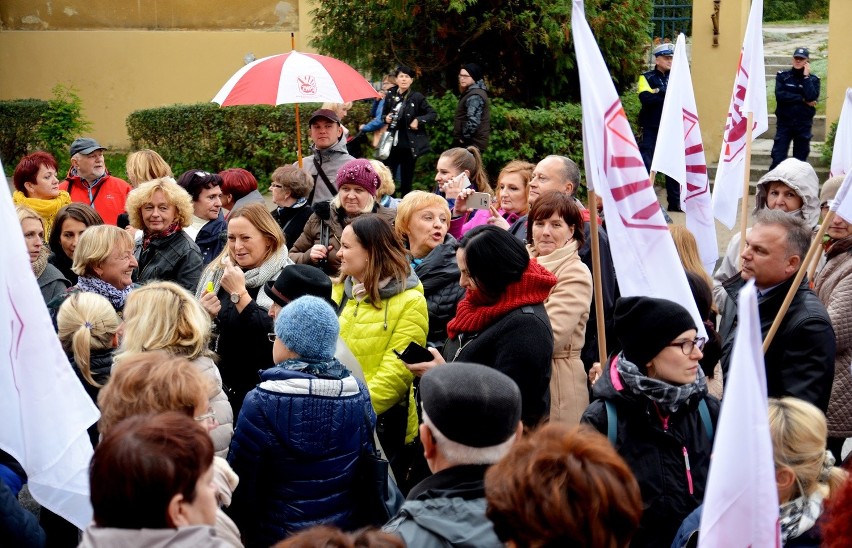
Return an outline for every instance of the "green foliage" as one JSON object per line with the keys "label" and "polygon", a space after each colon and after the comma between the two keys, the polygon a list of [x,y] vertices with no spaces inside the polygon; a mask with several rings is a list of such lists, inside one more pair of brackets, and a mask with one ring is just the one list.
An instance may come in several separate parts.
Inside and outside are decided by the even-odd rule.
{"label": "green foliage", "polygon": [[829,12],[829,0],[766,0],[764,6],[764,21],[796,21],[804,19],[827,19]]}
{"label": "green foliage", "polygon": [[827,134],[825,142],[822,148],[821,157],[825,165],[830,166],[832,161],[834,144],[838,125],[838,121],[836,119],[831,125]]}
{"label": "green foliage", "polygon": [[[211,103],[189,104],[134,111],[127,119],[126,123],[132,149],[149,148],[157,151],[168,163],[176,175],[190,169],[204,169],[210,171],[219,171],[227,168],[240,167],[248,170],[256,176],[263,190],[268,187],[269,177],[277,167],[297,161],[297,146],[294,105],[269,106],[265,105],[222,107]],[[319,104],[299,104],[303,156],[310,155],[308,136],[308,121],[312,112],[319,108]],[[368,118],[369,104],[357,102],[344,122],[354,130]]]}
{"label": "green foliage", "polygon": [[[483,69],[493,95],[525,105],[546,106],[552,101],[579,100],[579,88],[570,25],[572,3],[562,0],[513,0],[505,2],[488,2],[481,0],[424,0],[417,2],[378,0],[340,0],[335,2],[320,2],[312,13],[316,28],[311,44],[323,53],[336,57],[374,76],[383,74],[400,64],[408,65],[416,71],[421,89],[434,96],[456,89],[458,69],[462,63],[477,62]],[[642,69],[644,44],[649,43],[651,0],[586,0],[586,15],[618,89],[625,89]]]}
{"label": "green foliage", "polygon": [[[265,190],[271,173],[278,166],[296,161],[295,140],[295,120],[293,106],[250,106],[221,108],[211,103],[180,105],[136,111],[127,118],[127,126],[133,148],[152,148],[162,155],[176,175],[190,169],[221,170],[228,167],[242,167],[252,172]],[[491,104],[491,140],[483,158],[489,177],[493,182],[503,166],[511,160],[520,159],[536,162],[548,154],[567,155],[583,167],[581,108],[579,103],[552,103],[550,108],[525,108],[497,97]],[[435,167],[440,153],[454,146],[452,136],[452,122],[458,98],[450,92],[440,97],[430,98],[430,103],[438,113],[438,121],[428,127],[433,152],[417,159],[414,188],[430,189],[434,182]],[[369,118],[369,103],[355,103],[344,122],[352,132]],[[634,91],[621,96],[625,110],[634,127],[640,104]],[[300,105],[304,155],[308,155],[307,124],[310,114],[318,105]]]}
{"label": "green foliage", "polygon": [[48,101],[47,109],[43,112],[41,123],[37,132],[44,149],[56,157],[65,156],[74,139],[88,132],[91,128],[91,124],[83,115],[82,101],[73,87],[67,87],[62,84],[57,84],[52,90],[53,98]]}
{"label": "green foliage", "polygon": [[0,101],[0,153],[4,168],[8,172],[12,171],[22,156],[39,147],[40,141],[37,132],[42,120],[42,116],[48,107],[48,101],[33,99],[22,99],[20,100]]}
{"label": "green foliage", "polygon": [[81,100],[74,88],[58,84],[52,90],[53,98],[47,101],[35,99],[0,101],[0,155],[7,171],[11,171],[23,156],[38,149],[46,150],[55,156],[60,163],[67,155],[72,140],[90,130],[91,125],[83,116]]}

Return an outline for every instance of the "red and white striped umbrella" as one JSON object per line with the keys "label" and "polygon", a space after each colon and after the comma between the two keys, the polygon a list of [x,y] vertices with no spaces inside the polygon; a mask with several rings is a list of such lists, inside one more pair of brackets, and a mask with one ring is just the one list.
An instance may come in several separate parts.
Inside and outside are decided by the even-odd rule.
{"label": "red and white striped umbrella", "polygon": [[274,105],[309,102],[325,102],[342,103],[360,99],[380,97],[370,83],[360,74],[346,63],[330,57],[316,54],[308,54],[293,51],[257,60],[243,67],[233,75],[211,101],[224,106],[262,104]]}

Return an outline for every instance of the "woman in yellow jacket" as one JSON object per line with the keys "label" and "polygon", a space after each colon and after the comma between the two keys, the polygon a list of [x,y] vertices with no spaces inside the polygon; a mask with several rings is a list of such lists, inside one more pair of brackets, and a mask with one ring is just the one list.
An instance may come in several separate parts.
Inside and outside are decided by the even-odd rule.
{"label": "woman in yellow jacket", "polygon": [[413,442],[419,428],[412,387],[414,376],[393,351],[403,352],[412,341],[425,346],[428,329],[428,313],[422,285],[408,263],[404,247],[387,221],[376,214],[366,214],[357,218],[343,230],[339,253],[341,278],[333,285],[333,299],[337,302],[341,336],[361,365],[377,417],[377,434],[397,478],[404,477],[408,464],[402,447]]}

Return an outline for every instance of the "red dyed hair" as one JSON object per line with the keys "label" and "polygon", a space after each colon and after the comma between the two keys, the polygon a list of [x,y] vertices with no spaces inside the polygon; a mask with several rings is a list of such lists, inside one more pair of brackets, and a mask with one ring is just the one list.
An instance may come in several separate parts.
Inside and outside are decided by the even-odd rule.
{"label": "red dyed hair", "polygon": [[586,426],[571,427],[562,423],[549,423],[516,442],[504,458],[487,471],[485,481],[487,504],[487,516],[492,522],[499,538],[504,542],[511,540],[518,546],[582,546],[594,548],[626,547],[638,527],[642,512],[642,503],[639,486],[629,468],[604,436]]}
{"label": "red dyed hair", "polygon": [[196,495],[196,483],[213,463],[214,449],[210,435],[200,424],[182,413],[168,412],[157,415],[141,415],[133,416],[115,425],[104,437],[95,450],[90,467],[90,490],[95,522],[98,527],[109,527],[125,529],[160,529],[174,527],[168,515],[168,506],[175,494],[182,494],[187,502],[193,502]]}
{"label": "red dyed hair", "polygon": [[258,188],[258,183],[255,177],[247,170],[240,168],[230,168],[218,173],[222,180],[221,189],[224,194],[230,194],[235,202]]}
{"label": "red dyed hair", "polygon": [[826,508],[821,520],[822,526],[823,548],[839,548],[848,546],[847,542],[852,538],[852,476],[849,476],[839,489],[833,493],[826,503]]}
{"label": "red dyed hair", "polygon": [[58,170],[58,165],[55,159],[50,153],[43,151],[37,151],[23,157],[19,162],[14,171],[13,179],[15,188],[26,195],[25,183],[30,182],[35,182],[39,169],[43,165],[54,170]]}

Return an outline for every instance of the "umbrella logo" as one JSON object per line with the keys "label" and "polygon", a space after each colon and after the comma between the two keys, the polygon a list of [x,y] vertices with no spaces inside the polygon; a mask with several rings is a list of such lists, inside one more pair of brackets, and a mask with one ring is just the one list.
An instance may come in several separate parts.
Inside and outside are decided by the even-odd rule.
{"label": "umbrella logo", "polygon": [[297,76],[297,81],[300,91],[305,94],[312,95],[317,94],[317,84],[316,80],[313,76],[309,75],[303,76]]}

